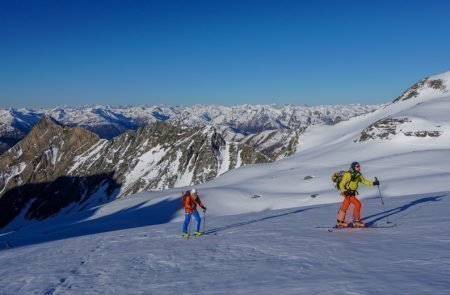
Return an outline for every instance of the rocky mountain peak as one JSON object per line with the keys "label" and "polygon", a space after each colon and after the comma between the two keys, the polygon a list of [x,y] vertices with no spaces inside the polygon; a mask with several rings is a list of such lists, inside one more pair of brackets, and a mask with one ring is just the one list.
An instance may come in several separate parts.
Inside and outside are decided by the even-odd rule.
{"label": "rocky mountain peak", "polygon": [[51,116],[49,115],[44,115],[39,121],[36,125],[36,127],[41,128],[45,128],[53,125],[57,125],[63,127],[64,125],[59,122]]}
{"label": "rocky mountain peak", "polygon": [[[25,138],[0,157],[0,190],[3,191],[20,183],[30,183],[51,181],[58,177],[63,175],[68,165],[76,154],[90,147],[100,139],[97,135],[81,128],[64,126],[49,116],[44,116]],[[15,177],[15,182],[9,181]]]}
{"label": "rocky mountain peak", "polygon": [[248,164],[272,161],[251,146],[241,143],[226,141],[218,130],[212,126],[202,127],[185,127],[162,122],[157,122],[125,133],[111,140],[100,139],[96,134],[78,127],[69,127],[60,124],[50,117],[43,117],[28,135],[0,158],[0,227],[8,223],[21,213],[27,219],[42,219],[62,211],[81,210],[144,190],[178,187],[206,182],[229,170]]}
{"label": "rocky mountain peak", "polygon": [[71,127],[65,126],[48,116],[44,116],[33,128],[25,138],[0,157],[0,203],[1,211],[0,226],[7,224],[21,212],[27,206],[31,207],[26,213],[28,217],[40,219],[58,212],[61,207],[65,207],[71,202],[82,197],[87,187],[89,180],[83,176],[77,178],[67,177],[67,170],[71,166],[75,156],[85,151],[101,139],[97,135],[78,127]]}
{"label": "rocky mountain peak", "polygon": [[20,158],[26,161],[30,161],[33,160],[45,151],[52,149],[62,152],[70,152],[84,145],[91,144],[99,140],[99,136],[89,131],[82,128],[65,126],[49,116],[43,116],[40,120],[19,144],[14,147],[5,154],[5,159],[16,159]]}
{"label": "rocky mountain peak", "polygon": [[402,95],[398,97],[393,101],[394,103],[402,101],[406,101],[415,98],[421,97],[428,98],[439,97],[444,94],[448,93],[450,86],[450,71],[442,74],[437,75],[424,78],[417,82],[406,90]]}

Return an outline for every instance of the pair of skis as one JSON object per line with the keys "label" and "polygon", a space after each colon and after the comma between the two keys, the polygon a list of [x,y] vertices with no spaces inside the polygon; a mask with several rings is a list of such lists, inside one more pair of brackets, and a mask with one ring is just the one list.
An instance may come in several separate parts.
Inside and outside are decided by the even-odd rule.
{"label": "pair of skis", "polygon": [[357,227],[349,226],[345,227],[341,226],[340,227],[336,226],[331,227],[327,226],[319,226],[315,228],[318,228],[328,229],[329,232],[333,232],[333,231],[349,229],[351,230],[358,229],[364,230],[365,229],[373,229],[392,228],[396,226],[396,224],[394,223],[388,223],[384,224],[377,224],[367,225],[363,227]]}
{"label": "pair of skis", "polygon": [[206,232],[201,235],[197,236],[198,235],[181,236],[181,237],[185,239],[196,238],[201,238],[207,236],[211,236],[215,235],[214,236],[218,235],[217,232]]}

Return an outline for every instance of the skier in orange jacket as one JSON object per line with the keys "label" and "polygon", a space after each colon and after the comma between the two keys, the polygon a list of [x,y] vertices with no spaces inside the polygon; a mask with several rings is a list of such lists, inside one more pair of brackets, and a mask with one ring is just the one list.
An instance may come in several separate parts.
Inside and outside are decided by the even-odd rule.
{"label": "skier in orange jacket", "polygon": [[186,192],[183,196],[183,205],[185,209],[185,220],[183,224],[183,232],[182,237],[189,237],[188,228],[189,224],[191,220],[192,215],[196,220],[197,226],[194,235],[199,236],[203,234],[200,231],[201,219],[198,213],[197,208],[198,204],[203,210],[204,213],[207,209],[202,203],[199,197],[195,188],[191,190]]}

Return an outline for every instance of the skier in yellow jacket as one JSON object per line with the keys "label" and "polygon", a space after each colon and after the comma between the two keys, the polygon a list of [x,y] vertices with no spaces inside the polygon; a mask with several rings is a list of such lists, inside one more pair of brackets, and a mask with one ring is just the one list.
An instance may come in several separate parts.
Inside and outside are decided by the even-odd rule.
{"label": "skier in yellow jacket", "polygon": [[344,174],[340,183],[339,188],[341,192],[341,196],[345,198],[340,209],[338,213],[336,227],[345,227],[349,225],[345,221],[345,217],[347,209],[349,208],[350,204],[354,204],[353,217],[353,227],[364,227],[365,225],[360,219],[360,215],[361,203],[356,197],[359,183],[366,185],[379,185],[379,182],[376,177],[374,182],[366,180],[360,172],[361,168],[360,164],[357,162],[353,162],[349,171]]}

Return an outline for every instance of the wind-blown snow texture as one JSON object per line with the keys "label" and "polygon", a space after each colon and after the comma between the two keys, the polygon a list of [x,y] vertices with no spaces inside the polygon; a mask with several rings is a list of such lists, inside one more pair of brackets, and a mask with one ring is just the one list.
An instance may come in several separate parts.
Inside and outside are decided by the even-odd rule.
{"label": "wind-blown snow texture", "polygon": [[[428,78],[442,81],[443,87],[436,89],[423,84],[414,97],[396,102],[372,113],[332,126],[313,126],[300,136],[297,154],[274,163],[245,166],[228,172],[212,181],[197,187],[204,204],[208,207],[206,225],[208,236],[183,240],[180,236],[183,213],[180,207],[179,189],[156,192],[145,192],[82,212],[58,216],[27,225],[15,231],[12,224],[3,230],[2,240],[4,250],[0,252],[0,261],[4,266],[0,272],[0,288],[6,294],[177,294],[447,294],[450,287],[450,233],[448,229],[450,204],[450,121],[448,116],[450,73]],[[369,224],[385,224],[388,220],[398,225],[392,229],[349,229],[332,232],[316,227],[334,224],[341,197],[333,187],[330,177],[333,172],[347,168],[355,159],[362,164],[362,172],[368,179],[379,178],[386,208],[384,213],[376,187],[361,187],[360,194],[363,204],[363,215]],[[392,118],[395,126],[375,123]],[[439,131],[439,136],[428,136],[430,131]],[[368,130],[372,137],[364,137]],[[304,181],[305,175],[313,178]]]}

